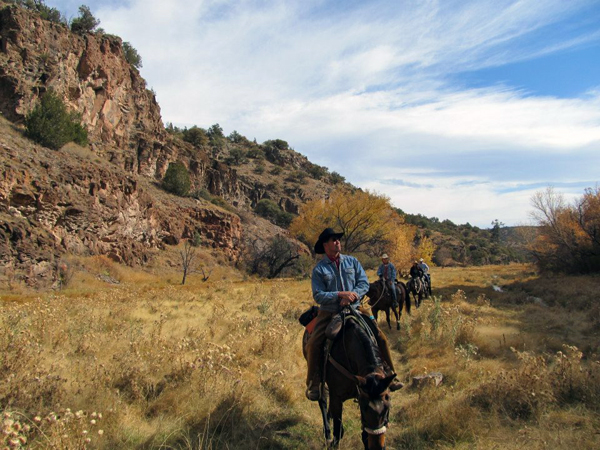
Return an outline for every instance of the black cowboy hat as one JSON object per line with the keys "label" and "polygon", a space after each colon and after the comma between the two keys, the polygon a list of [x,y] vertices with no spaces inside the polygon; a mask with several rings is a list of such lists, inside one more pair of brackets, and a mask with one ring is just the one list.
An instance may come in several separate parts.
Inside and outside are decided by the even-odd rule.
{"label": "black cowboy hat", "polygon": [[323,249],[323,244],[331,238],[338,239],[342,237],[345,233],[337,233],[331,228],[325,228],[321,234],[320,234],[316,244],[315,245],[315,252],[317,255],[321,255],[326,252],[324,247]]}
{"label": "black cowboy hat", "polygon": [[323,244],[331,238],[340,239],[345,233],[337,233],[331,228],[326,228],[319,236],[317,241],[314,246],[314,250],[316,254],[324,254],[325,252]]}

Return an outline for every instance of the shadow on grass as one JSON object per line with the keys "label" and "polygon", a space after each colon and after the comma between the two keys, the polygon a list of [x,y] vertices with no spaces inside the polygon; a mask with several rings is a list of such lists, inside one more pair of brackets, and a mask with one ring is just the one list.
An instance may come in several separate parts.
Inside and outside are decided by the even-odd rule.
{"label": "shadow on grass", "polygon": [[199,449],[203,450],[226,449],[267,449],[282,450],[292,448],[306,448],[304,444],[306,437],[300,426],[302,419],[291,411],[284,413],[266,413],[259,415],[251,411],[249,407],[251,403],[234,391],[213,409],[208,416],[192,418],[185,424],[179,433],[174,433],[160,442],[156,435],[141,448],[148,449],[164,448],[175,449]]}

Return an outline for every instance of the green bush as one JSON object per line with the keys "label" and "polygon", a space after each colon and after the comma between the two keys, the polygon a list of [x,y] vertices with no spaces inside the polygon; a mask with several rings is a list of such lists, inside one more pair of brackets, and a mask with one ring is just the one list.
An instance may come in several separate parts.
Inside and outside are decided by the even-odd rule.
{"label": "green bush", "polygon": [[330,179],[331,183],[336,184],[342,183],[345,182],[345,177],[334,171],[330,173]]}
{"label": "green bush", "polygon": [[88,141],[87,131],[81,124],[81,118],[79,114],[75,112],[69,112],[61,99],[53,91],[49,90],[42,98],[40,102],[29,115],[25,117],[26,136],[38,143],[49,148],[58,149],[69,142],[74,142],[80,145],[87,145]]}
{"label": "green bush", "polygon": [[211,203],[218,206],[231,212],[236,212],[236,208],[230,204],[225,200],[221,197],[217,196],[213,196],[211,200],[210,201]]}
{"label": "green bush", "polygon": [[227,163],[234,165],[238,165],[243,164],[247,162],[247,159],[244,151],[238,148],[235,148],[230,151],[230,155],[229,156],[226,160]]}
{"label": "green bush", "polygon": [[13,2],[18,5],[22,6],[30,10],[35,11],[39,13],[41,18],[47,20],[57,23],[65,23],[66,21],[58,10],[55,8],[50,7],[46,5],[43,0],[17,0]]}
{"label": "green bush", "polygon": [[294,182],[301,184],[305,184],[307,175],[304,171],[300,170],[296,170],[296,171],[291,172],[286,179],[287,181]]}
{"label": "green bush", "polygon": [[198,127],[195,125],[189,129],[183,129],[183,140],[190,143],[195,147],[200,148],[209,145],[209,139],[206,131],[202,128]]}
{"label": "green bush", "polygon": [[263,143],[264,147],[280,150],[284,150],[284,151],[289,149],[289,145],[288,142],[280,139],[276,139],[274,140],[268,140]]}
{"label": "green bush", "polygon": [[162,183],[164,189],[167,191],[180,196],[185,196],[189,191],[191,185],[189,173],[185,165],[180,162],[173,162],[169,164]]}
{"label": "green bush", "polygon": [[123,48],[124,56],[127,62],[137,69],[140,69],[142,66],[142,58],[134,47],[128,42],[123,42]]}
{"label": "green bush", "polygon": [[203,199],[208,201],[212,201],[213,197],[211,193],[205,188],[202,188],[198,190],[191,194],[191,198],[192,197],[196,199]]}
{"label": "green bush", "polygon": [[263,149],[257,146],[252,148],[251,148],[247,151],[246,155],[248,158],[257,159],[265,159],[265,153]]}
{"label": "green bush", "polygon": [[229,140],[234,143],[242,143],[244,140],[247,141],[247,139],[235,130],[228,135],[228,138]]}
{"label": "green bush", "polygon": [[85,5],[80,5],[79,10],[80,16],[74,19],[71,24],[71,31],[75,33],[82,34],[93,32],[97,28],[100,23],[93,15],[89,7]]}
{"label": "green bush", "polygon": [[289,226],[294,217],[294,215],[283,210],[273,201],[269,199],[261,199],[257,204],[254,210],[257,214],[266,219],[277,225],[285,228]]}
{"label": "green bush", "polygon": [[329,174],[328,169],[325,167],[320,166],[315,164],[311,164],[308,169],[308,172],[311,177],[318,180],[323,178]]}

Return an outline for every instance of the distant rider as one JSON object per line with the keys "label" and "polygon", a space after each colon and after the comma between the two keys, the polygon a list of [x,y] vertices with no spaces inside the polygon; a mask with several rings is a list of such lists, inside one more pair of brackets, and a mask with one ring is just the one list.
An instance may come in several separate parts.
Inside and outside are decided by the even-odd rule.
{"label": "distant rider", "polygon": [[391,292],[393,299],[393,307],[396,308],[398,307],[397,293],[395,284],[396,276],[397,272],[395,267],[390,261],[388,255],[384,253],[381,257],[382,263],[379,267],[377,273],[380,279],[384,281],[388,288]]}
{"label": "distant rider", "polygon": [[425,263],[423,258],[420,258],[420,261],[419,266],[422,270],[424,274],[428,287],[429,290],[431,290],[431,276],[429,272],[429,266]]}
{"label": "distant rider", "polygon": [[420,282],[424,282],[423,278],[424,274],[424,273],[422,269],[419,265],[418,261],[415,260],[413,264],[410,269],[410,276],[415,280],[419,280]]}

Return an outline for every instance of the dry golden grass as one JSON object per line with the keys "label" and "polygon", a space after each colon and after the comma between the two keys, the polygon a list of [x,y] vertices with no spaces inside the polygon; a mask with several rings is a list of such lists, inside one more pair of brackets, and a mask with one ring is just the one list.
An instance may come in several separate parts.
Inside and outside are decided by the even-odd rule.
{"label": "dry golden grass", "polygon": [[[102,257],[76,260],[78,270],[66,289],[53,293],[5,291],[0,306],[0,404],[3,410],[0,448],[62,448],[303,449],[323,449],[319,408],[304,398],[305,365],[300,346],[302,331],[296,317],[312,303],[309,280],[249,280],[203,255],[208,264],[215,264],[215,272],[205,284],[195,275],[182,287],[175,254],[158,261],[152,271],[142,271],[121,267]],[[435,297],[401,319],[401,329],[387,332],[400,377],[408,386],[395,394],[387,443],[389,449],[463,448],[506,449],[599,448],[600,439],[600,366],[598,362],[598,278],[587,277],[542,279],[529,266],[515,265],[478,268],[433,270]],[[340,448],[360,448],[360,419],[356,405],[349,401],[345,408],[346,435]],[[439,371],[445,376],[441,386],[409,387],[413,376]],[[503,292],[494,292],[492,285],[502,286]]]}

